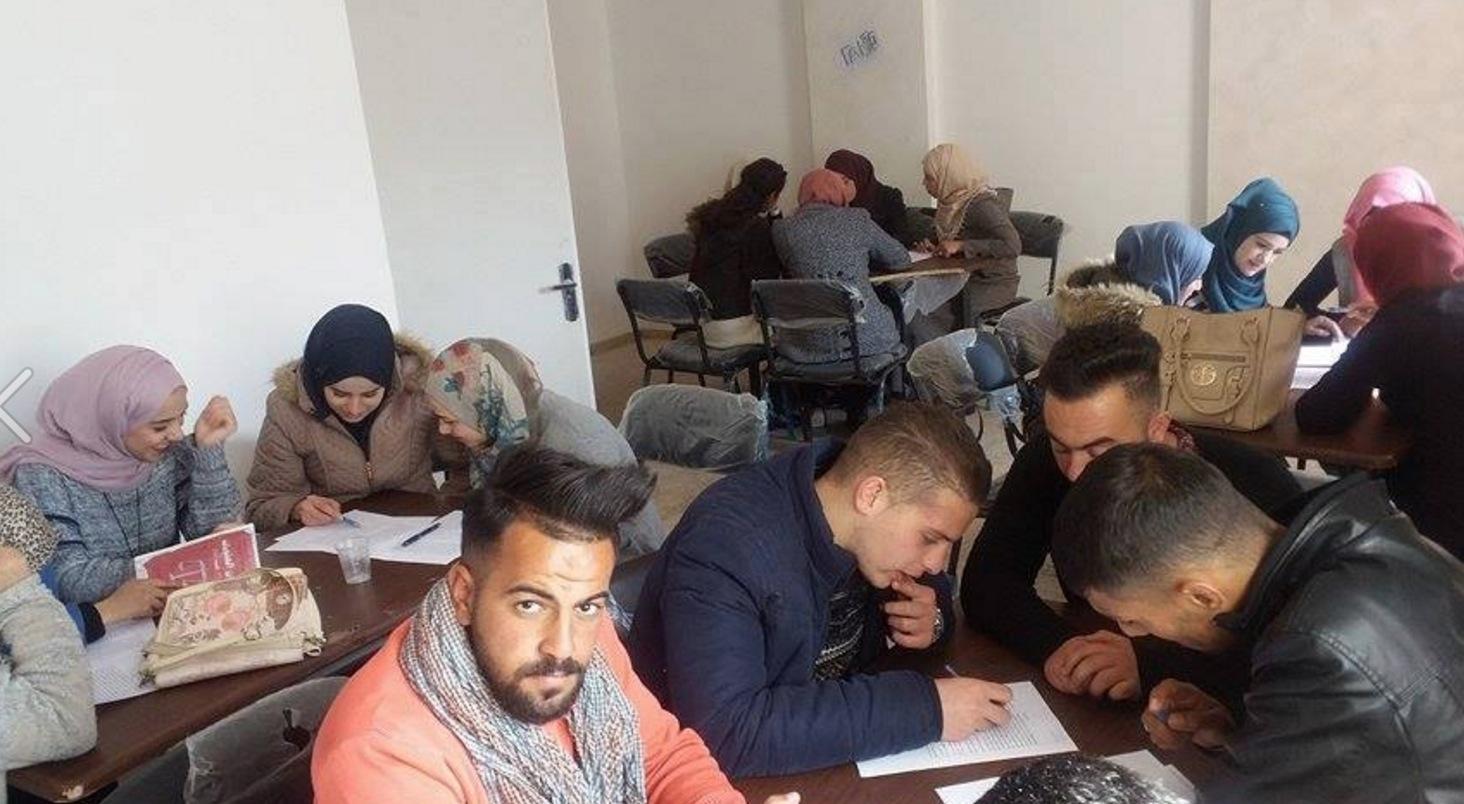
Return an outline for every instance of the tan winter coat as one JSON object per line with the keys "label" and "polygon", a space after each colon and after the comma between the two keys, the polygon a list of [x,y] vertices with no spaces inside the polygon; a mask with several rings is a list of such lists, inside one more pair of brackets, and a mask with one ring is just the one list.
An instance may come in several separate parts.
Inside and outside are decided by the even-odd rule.
{"label": "tan winter coat", "polygon": [[293,507],[307,495],[328,496],[344,503],[383,490],[433,492],[432,466],[436,421],[423,391],[432,355],[422,343],[400,333],[396,336],[397,362],[393,386],[371,428],[369,457],[335,416],[319,419],[297,373],[298,359],[279,367],[274,374],[275,389],[267,398],[265,418],[248,481],[247,517],[261,530],[279,528],[291,522]]}

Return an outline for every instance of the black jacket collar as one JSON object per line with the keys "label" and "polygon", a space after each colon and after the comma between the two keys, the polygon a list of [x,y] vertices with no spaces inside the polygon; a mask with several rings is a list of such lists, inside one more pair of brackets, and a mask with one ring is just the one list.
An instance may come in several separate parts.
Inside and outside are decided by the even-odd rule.
{"label": "black jacket collar", "polygon": [[1364,534],[1380,521],[1396,514],[1382,483],[1358,473],[1323,487],[1303,498],[1300,510],[1291,520],[1289,529],[1268,551],[1256,570],[1244,599],[1237,610],[1214,618],[1218,625],[1247,637],[1255,637],[1274,618],[1297,588],[1334,558],[1337,552]]}

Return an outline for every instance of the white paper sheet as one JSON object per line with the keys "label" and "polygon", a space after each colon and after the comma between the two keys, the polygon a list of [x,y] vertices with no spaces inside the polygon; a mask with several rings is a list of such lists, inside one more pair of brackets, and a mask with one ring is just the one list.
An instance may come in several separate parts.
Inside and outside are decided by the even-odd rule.
{"label": "white paper sheet", "polygon": [[997,781],[997,777],[993,777],[939,788],[935,791],[941,800],[943,804],[973,804],[994,787]]}
{"label": "white paper sheet", "polygon": [[[1163,786],[1172,793],[1188,801],[1194,801],[1196,796],[1195,788],[1181,773],[1171,766],[1164,764],[1148,750],[1141,750],[1107,758],[1111,761]],[[973,804],[996,784],[998,778],[994,777],[939,788],[935,791],[944,804]]]}
{"label": "white paper sheet", "polygon": [[1316,344],[1305,344],[1301,346],[1297,365],[1305,367],[1330,367],[1337,361],[1346,350],[1351,342],[1346,339],[1342,340]]}
{"label": "white paper sheet", "polygon": [[265,550],[269,552],[321,552],[335,554],[335,544],[352,537],[364,537],[371,542],[374,554],[378,547],[392,543],[393,538],[398,542],[433,522],[433,517],[414,516],[406,517],[395,517],[364,511],[351,511],[344,516],[358,525],[356,527],[343,520],[328,525],[304,527],[283,536]]}
{"label": "white paper sheet", "polygon": [[139,619],[110,624],[104,637],[86,647],[87,657],[92,669],[94,702],[99,705],[147,694],[157,690],[150,683],[144,684],[139,673],[143,658],[144,650],[156,634],[156,627],[152,619]]}
{"label": "white paper sheet", "polygon": [[1012,698],[1008,706],[1012,718],[1007,725],[978,732],[961,742],[935,742],[921,748],[858,763],[859,774],[864,778],[938,768],[1024,757],[1063,753],[1077,750],[1076,746],[1034,685],[1029,682],[1011,684]]}
{"label": "white paper sheet", "polygon": [[420,527],[396,538],[385,540],[373,546],[372,558],[376,560],[445,565],[458,558],[461,553],[462,525],[462,511],[449,512],[439,520],[436,529],[405,547],[399,544],[413,534],[432,524],[430,519]]}

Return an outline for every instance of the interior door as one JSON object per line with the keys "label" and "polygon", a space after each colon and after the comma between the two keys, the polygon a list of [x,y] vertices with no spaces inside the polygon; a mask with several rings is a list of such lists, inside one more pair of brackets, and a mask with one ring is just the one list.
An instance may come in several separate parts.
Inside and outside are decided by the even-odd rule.
{"label": "interior door", "polygon": [[546,386],[593,407],[588,340],[577,287],[567,288],[576,317],[568,321],[560,271],[565,264],[578,276],[571,201],[545,0],[346,0],[347,11],[402,329],[425,337],[438,349],[463,336],[498,337],[522,349],[537,362]]}

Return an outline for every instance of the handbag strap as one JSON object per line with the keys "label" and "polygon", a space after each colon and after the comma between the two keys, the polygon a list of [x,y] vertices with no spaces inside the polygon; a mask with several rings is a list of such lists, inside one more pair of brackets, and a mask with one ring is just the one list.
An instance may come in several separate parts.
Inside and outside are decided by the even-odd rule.
{"label": "handbag strap", "polygon": [[1169,331],[1171,348],[1165,358],[1165,365],[1161,371],[1161,382],[1165,383],[1165,405],[1167,410],[1169,398],[1168,389],[1174,386],[1178,387],[1180,395],[1191,409],[1205,416],[1225,416],[1227,421],[1233,421],[1235,409],[1246,395],[1259,372],[1261,331],[1258,317],[1248,317],[1242,324],[1240,330],[1240,341],[1249,348],[1249,357],[1241,372],[1227,372],[1224,389],[1218,402],[1210,403],[1192,398],[1186,379],[1178,376],[1182,363],[1180,356],[1190,333],[1188,316],[1178,316]]}

